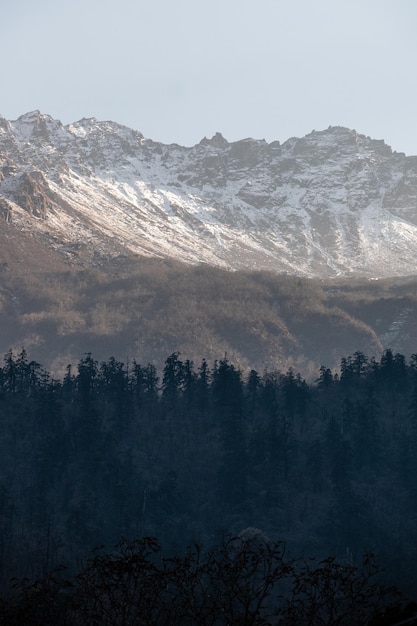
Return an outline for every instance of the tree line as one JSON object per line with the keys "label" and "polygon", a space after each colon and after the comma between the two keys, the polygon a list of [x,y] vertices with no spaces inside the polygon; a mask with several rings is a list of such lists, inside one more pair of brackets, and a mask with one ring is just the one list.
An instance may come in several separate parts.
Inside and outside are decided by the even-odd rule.
{"label": "tree line", "polygon": [[36,581],[23,580],[14,585],[12,593],[0,600],[0,618],[3,626],[163,626],[226,626],[230,624],[245,626],[265,626],[279,624],[286,626],[380,626],[394,624],[416,614],[417,605],[402,606],[399,591],[382,584],[378,578],[380,572],[372,556],[366,554],[361,564],[339,563],[333,558],[317,561],[287,558],[283,544],[270,540],[258,529],[247,529],[237,537],[224,537],[222,543],[207,550],[195,543],[180,555],[168,557],[161,556],[161,548],[154,538],[145,538],[129,542],[123,539],[112,552],[92,555],[71,577],[62,569],[49,572]]}

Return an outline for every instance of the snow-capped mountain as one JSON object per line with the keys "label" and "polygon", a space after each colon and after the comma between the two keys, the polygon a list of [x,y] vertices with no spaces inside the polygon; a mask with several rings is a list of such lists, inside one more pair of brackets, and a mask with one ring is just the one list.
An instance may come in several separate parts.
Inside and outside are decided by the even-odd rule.
{"label": "snow-capped mountain", "polygon": [[333,127],[282,143],[248,139],[230,143],[219,134],[192,147],[160,144],[145,138],[141,133],[115,123],[86,119],[64,126],[58,121],[35,110],[12,122],[0,117],[0,217],[12,226],[28,232],[75,261],[81,249],[87,250],[97,263],[103,258],[130,253],[174,258],[191,263],[203,262],[233,269],[265,269],[311,276],[355,275],[377,277],[414,274],[417,266],[417,158],[394,152],[381,140],[375,140],[343,127]]}

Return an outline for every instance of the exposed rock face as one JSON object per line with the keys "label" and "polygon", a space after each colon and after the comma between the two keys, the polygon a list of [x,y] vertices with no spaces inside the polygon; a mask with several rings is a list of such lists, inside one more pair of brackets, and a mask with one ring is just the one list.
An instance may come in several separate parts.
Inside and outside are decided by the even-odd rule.
{"label": "exposed rock face", "polygon": [[190,263],[203,262],[231,268],[269,269],[312,276],[357,275],[377,277],[415,273],[417,256],[417,158],[395,153],[382,141],[373,140],[347,128],[333,127],[282,143],[248,139],[230,143],[219,133],[191,148],[155,143],[138,132],[111,122],[84,119],[64,127],[60,122],[38,112],[31,112],[14,121],[0,120],[0,196],[13,210],[12,223],[45,237],[56,247],[77,243],[89,243],[99,255],[113,255],[125,252],[174,257]]}
{"label": "exposed rock face", "polygon": [[39,218],[46,219],[48,209],[51,208],[51,202],[49,201],[47,192],[48,186],[41,172],[36,170],[30,173],[24,172],[20,175],[13,197],[14,201],[31,215]]}

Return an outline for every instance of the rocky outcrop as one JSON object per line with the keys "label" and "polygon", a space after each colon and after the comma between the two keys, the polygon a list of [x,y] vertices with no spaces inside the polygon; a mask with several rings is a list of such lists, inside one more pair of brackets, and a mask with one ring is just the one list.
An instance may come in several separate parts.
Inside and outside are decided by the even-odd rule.
{"label": "rocky outcrop", "polygon": [[15,191],[12,195],[14,202],[17,204],[31,215],[38,218],[46,219],[48,211],[53,205],[47,193],[48,187],[47,183],[41,172],[36,171],[29,172],[24,172],[19,176]]}

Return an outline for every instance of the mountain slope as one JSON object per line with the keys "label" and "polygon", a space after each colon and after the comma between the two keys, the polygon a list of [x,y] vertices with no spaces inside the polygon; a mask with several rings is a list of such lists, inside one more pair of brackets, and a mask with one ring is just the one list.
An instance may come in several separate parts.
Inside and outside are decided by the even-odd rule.
{"label": "mountain slope", "polygon": [[137,132],[114,123],[87,119],[65,126],[53,118],[35,111],[10,122],[0,117],[0,214],[10,225],[32,235],[61,254],[71,263],[101,265],[106,259],[122,254],[133,254],[172,258],[194,264],[200,262],[232,269],[259,269],[324,277],[351,275],[367,277],[387,277],[414,273],[417,256],[417,158],[395,153],[382,141],[376,141],[345,128],[334,127],[280,144],[250,139],[229,143],[219,134],[190,148],[156,143]]}
{"label": "mountain slope", "polygon": [[291,367],[309,379],[315,379],[322,364],[337,371],[341,358],[358,350],[380,359],[383,349],[388,348],[406,355],[417,352],[417,279],[369,281],[344,280],[327,282],[265,272],[227,271],[205,265],[188,265],[168,260],[120,257],[109,261],[101,268],[68,267],[55,250],[49,250],[34,238],[5,224],[0,233],[0,251],[9,250],[6,260],[0,267],[0,356],[11,348],[17,353],[25,346],[31,358],[43,364],[56,375],[62,376],[68,363],[77,363],[84,353],[91,352],[98,361],[106,360],[110,355],[125,362],[136,359],[143,363],[152,362],[161,370],[166,357],[179,350],[183,359],[191,359],[197,364],[204,358],[214,362],[226,356],[245,370],[250,368],[286,371]]}

